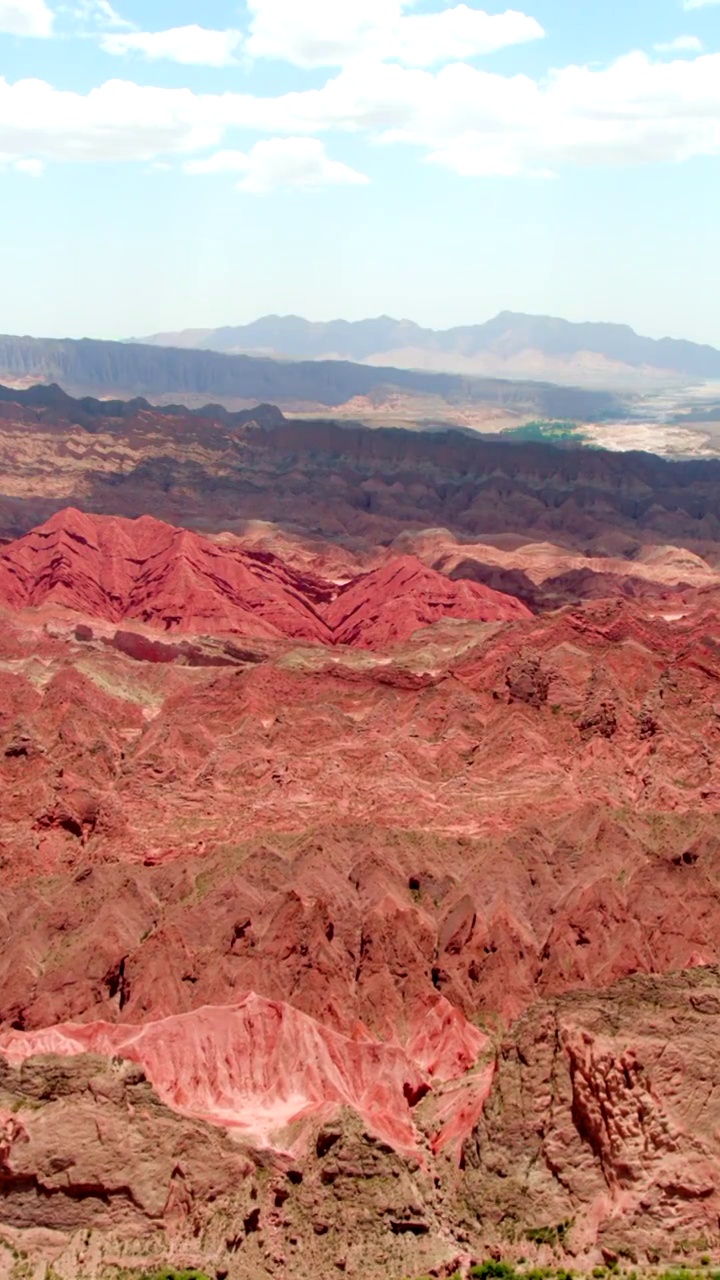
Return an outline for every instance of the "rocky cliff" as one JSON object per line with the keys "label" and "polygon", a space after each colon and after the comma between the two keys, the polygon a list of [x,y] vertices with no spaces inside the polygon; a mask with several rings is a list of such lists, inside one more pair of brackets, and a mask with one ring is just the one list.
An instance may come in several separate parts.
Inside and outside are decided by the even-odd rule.
{"label": "rocky cliff", "polygon": [[593,418],[618,407],[613,393],[564,387],[541,381],[511,381],[380,366],[376,368],[339,360],[286,362],[259,357],[98,340],[44,339],[0,335],[0,380],[27,386],[30,382],[59,383],[69,392],[78,395],[152,396],[235,401],[269,401],[292,408],[338,407],[387,387],[412,395],[433,397],[446,405],[500,405],[545,416]]}

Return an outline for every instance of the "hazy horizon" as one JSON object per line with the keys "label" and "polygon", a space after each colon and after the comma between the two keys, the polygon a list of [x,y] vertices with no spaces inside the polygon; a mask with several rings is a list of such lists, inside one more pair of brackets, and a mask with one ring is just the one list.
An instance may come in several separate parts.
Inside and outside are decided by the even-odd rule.
{"label": "hazy horizon", "polygon": [[357,320],[386,313],[435,329],[481,323],[504,310],[582,321],[627,324],[644,337],[676,337],[720,347],[720,264],[715,223],[720,142],[720,4],[715,0],[598,1],[526,0],[484,8],[444,0],[278,0],[154,1],[152,13],[138,0],[0,0],[0,166],[6,246],[0,328],[6,333],[118,339],[176,330],[245,324],[267,314]]}
{"label": "hazy horizon", "polygon": [[[411,316],[393,315],[383,312],[359,316],[353,319],[340,315],[312,318],[308,314],[268,312],[245,321],[233,322],[212,326],[189,325],[182,329],[158,330],[140,335],[132,335],[121,340],[138,342],[167,333],[215,332],[220,330],[240,328],[270,320],[295,320],[315,325],[328,326],[337,323],[355,324],[388,321],[395,323],[416,325],[422,329],[442,333],[458,328],[481,327],[504,315],[513,316],[522,316],[529,319],[559,321],[573,324],[606,325],[617,327],[634,328],[622,320],[600,320],[589,317],[584,320],[571,321],[565,316],[552,315],[546,312],[520,312],[502,308],[492,314],[472,321],[440,326],[429,324],[422,324]],[[669,339],[677,341],[688,340],[685,335],[669,333],[647,334],[633,329],[637,336],[657,340]],[[708,343],[703,345],[715,346]]]}
{"label": "hazy horizon", "polygon": [[[389,320],[395,323],[417,325],[423,330],[441,333],[458,328],[483,326],[503,314],[524,316],[531,319],[557,320],[574,324],[606,325],[631,328],[638,337],[659,341],[664,339],[699,342],[683,333],[641,332],[622,319],[606,320],[593,317],[572,321],[566,316],[553,315],[547,312],[519,312],[503,308],[493,313],[474,320],[444,325],[424,324],[410,316],[380,312],[350,318],[346,315],[313,316],[296,312],[267,312],[255,315],[246,320],[222,322],[216,325],[199,325],[194,324],[158,329],[150,329],[140,334],[96,334],[91,332],[65,333],[22,333],[18,331],[4,330],[9,336],[15,336],[54,340],[68,339],[73,340],[94,339],[98,340],[142,343],[149,339],[169,334],[199,333],[246,327],[269,320],[297,320],[315,325],[327,326],[337,323],[359,324]],[[720,350],[720,340],[717,345],[713,343],[697,343]]]}

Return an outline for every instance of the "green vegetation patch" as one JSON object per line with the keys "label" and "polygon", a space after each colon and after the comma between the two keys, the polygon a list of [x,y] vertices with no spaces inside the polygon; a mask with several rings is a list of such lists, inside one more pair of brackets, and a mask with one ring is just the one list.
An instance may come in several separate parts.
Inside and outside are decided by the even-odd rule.
{"label": "green vegetation patch", "polygon": [[568,1233],[573,1225],[572,1219],[554,1226],[541,1226],[529,1229],[526,1233],[527,1240],[538,1245],[548,1245],[552,1247],[564,1244]]}
{"label": "green vegetation patch", "polygon": [[210,1280],[210,1277],[200,1270],[192,1269],[177,1269],[170,1267],[165,1267],[156,1271],[143,1274],[139,1280]]}
{"label": "green vegetation patch", "polygon": [[580,444],[584,444],[584,438],[577,423],[570,421],[535,420],[503,432],[503,437],[524,442],[553,442],[572,441]]}
{"label": "green vegetation patch", "polygon": [[[468,1274],[474,1280],[592,1280],[665,1280],[720,1280],[720,1270],[713,1270],[710,1255],[700,1256],[699,1265],[676,1264],[664,1269],[658,1268],[657,1264],[630,1270],[620,1270],[619,1261],[613,1261],[610,1265],[596,1266],[589,1272],[573,1271],[564,1267],[533,1266],[527,1267],[525,1258],[520,1259],[517,1265],[497,1260],[489,1260],[472,1266]],[[460,1273],[455,1273],[449,1280],[460,1280]],[[420,1276],[415,1280],[430,1280],[429,1276]],[[558,1228],[549,1229],[557,1234]],[[546,1229],[538,1228],[543,1234]]]}
{"label": "green vegetation patch", "polygon": [[[535,1266],[527,1268],[524,1257],[517,1265],[499,1260],[488,1260],[470,1267],[469,1276],[474,1280],[584,1280],[628,1280],[720,1280],[720,1270],[713,1270],[710,1254],[704,1254],[697,1265],[677,1264],[661,1270],[657,1265],[621,1271],[618,1260],[607,1265],[594,1267],[591,1272],[575,1271],[562,1267]],[[554,1228],[537,1228],[532,1232],[535,1239],[540,1235],[540,1243],[557,1241],[558,1233],[565,1234],[572,1224],[566,1223]],[[459,1272],[449,1280],[459,1280]],[[417,1280],[429,1280],[428,1276],[421,1276]]]}
{"label": "green vegetation patch", "polygon": [[517,1274],[513,1266],[507,1263],[500,1261],[490,1260],[472,1267],[470,1273],[474,1280],[516,1280]]}

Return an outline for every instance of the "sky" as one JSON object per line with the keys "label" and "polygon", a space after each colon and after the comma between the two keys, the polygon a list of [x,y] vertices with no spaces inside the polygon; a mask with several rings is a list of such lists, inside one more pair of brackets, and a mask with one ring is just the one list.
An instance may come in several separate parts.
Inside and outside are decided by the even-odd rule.
{"label": "sky", "polygon": [[10,0],[0,0],[0,227],[3,242],[0,332],[55,336],[120,338],[188,328],[241,324],[271,312],[323,320],[387,314],[437,328],[481,322],[504,310],[627,323],[651,337],[674,336],[720,346],[720,0],[510,0],[519,7],[446,0]]}

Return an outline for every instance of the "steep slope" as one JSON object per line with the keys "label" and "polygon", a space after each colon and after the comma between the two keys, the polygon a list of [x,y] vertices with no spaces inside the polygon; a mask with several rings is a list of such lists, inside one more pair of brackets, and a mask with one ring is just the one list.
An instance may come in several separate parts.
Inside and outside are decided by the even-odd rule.
{"label": "steep slope", "polygon": [[[304,1156],[256,1154],[216,1127],[186,1118],[163,1106],[134,1063],[93,1057],[31,1057],[15,1068],[0,1066],[5,1243],[0,1253],[9,1271],[43,1252],[60,1274],[114,1274],[119,1264],[132,1274],[202,1259],[206,1274],[226,1270],[245,1280],[261,1275],[391,1277],[426,1273],[446,1278],[466,1273],[472,1258],[503,1250],[510,1255],[544,1256],[551,1268],[570,1246],[573,1268],[585,1267],[585,1242],[598,1238],[597,1256],[654,1272],[674,1239],[684,1264],[715,1254],[719,1157],[717,1024],[720,1001],[720,970],[707,968],[668,978],[632,978],[602,993],[584,992],[541,1004],[518,1023],[476,1095],[484,1098],[479,1107],[465,1089],[465,1109],[481,1116],[472,1139],[464,1144],[464,1168],[437,1157],[431,1174],[415,1156],[405,1160],[351,1118],[319,1123],[316,1140]],[[100,1241],[113,1242],[106,1264]],[[678,1092],[680,1074],[689,1088]]]}
{"label": "steep slope", "polygon": [[337,642],[367,648],[383,648],[406,640],[417,630],[444,619],[452,618],[484,622],[501,622],[530,616],[528,609],[515,598],[464,580],[454,583],[411,556],[401,556],[356,579],[341,590],[326,611],[325,618]]}
{"label": "steep slope", "polygon": [[407,320],[398,321],[386,316],[354,322],[339,320],[317,324],[295,316],[267,316],[247,325],[155,335],[143,340],[154,345],[316,360],[335,358],[419,368],[424,367],[489,375],[524,370],[552,379],[572,377],[582,382],[603,380],[623,386],[634,374],[638,381],[666,378],[720,379],[720,352],[710,346],[669,338],[657,340],[639,336],[627,325],[603,323],[573,323],[560,319],[505,311],[483,324],[460,326],[440,331],[422,327]]}
{"label": "steep slope", "polygon": [[455,583],[410,557],[403,557],[344,586],[290,568],[271,552],[245,550],[227,542],[217,543],[145,516],[135,521],[86,515],[70,508],[0,551],[0,604],[19,609],[54,606],[113,624],[133,619],[166,632],[291,639],[372,648],[407,639],[417,629],[447,616],[485,623],[531,616],[523,603],[479,584],[462,581]]}

